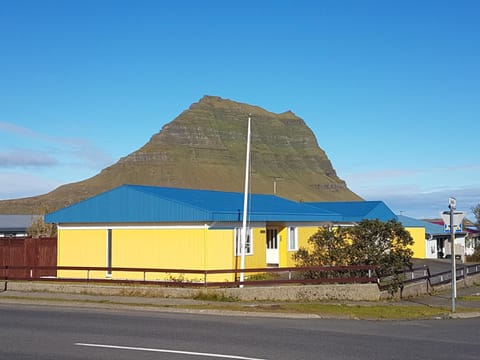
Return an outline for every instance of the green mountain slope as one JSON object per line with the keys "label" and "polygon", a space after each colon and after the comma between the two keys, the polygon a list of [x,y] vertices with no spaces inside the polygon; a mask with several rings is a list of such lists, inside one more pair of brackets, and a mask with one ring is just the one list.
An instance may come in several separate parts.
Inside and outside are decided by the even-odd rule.
{"label": "green mountain slope", "polygon": [[141,148],[108,167],[95,176],[80,182],[64,185],[47,194],[28,198],[0,201],[0,213],[37,213],[43,209],[54,210],[125,183],[243,192],[247,122],[248,114],[252,115],[251,172],[251,191],[255,193],[273,193],[275,187],[277,195],[298,201],[328,201],[361,200],[361,198],[348,189],[344,181],[339,179],[330,161],[323,150],[318,146],[315,136],[302,120],[291,112],[275,114],[258,107],[210,96],[206,96],[165,126]]}

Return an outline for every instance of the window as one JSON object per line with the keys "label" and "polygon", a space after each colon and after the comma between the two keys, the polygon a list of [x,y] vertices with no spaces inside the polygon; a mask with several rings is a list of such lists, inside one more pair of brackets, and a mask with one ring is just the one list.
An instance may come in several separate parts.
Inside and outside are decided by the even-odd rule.
{"label": "window", "polygon": [[288,228],[288,250],[291,251],[297,251],[298,249],[298,232],[296,227],[291,226],[289,227]]}
{"label": "window", "polygon": [[[253,229],[247,227],[246,231],[247,239],[246,237],[245,250],[245,255],[252,255],[253,253]],[[234,230],[235,252],[235,256],[240,256],[241,254],[241,244],[242,228],[235,228]]]}

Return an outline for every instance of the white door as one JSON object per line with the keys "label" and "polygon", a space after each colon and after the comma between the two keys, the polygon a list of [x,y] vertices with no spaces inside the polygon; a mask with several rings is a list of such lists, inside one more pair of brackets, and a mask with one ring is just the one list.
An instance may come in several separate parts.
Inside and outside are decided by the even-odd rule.
{"label": "white door", "polygon": [[279,248],[278,233],[278,229],[274,228],[268,228],[266,231],[266,263],[269,265],[279,265]]}

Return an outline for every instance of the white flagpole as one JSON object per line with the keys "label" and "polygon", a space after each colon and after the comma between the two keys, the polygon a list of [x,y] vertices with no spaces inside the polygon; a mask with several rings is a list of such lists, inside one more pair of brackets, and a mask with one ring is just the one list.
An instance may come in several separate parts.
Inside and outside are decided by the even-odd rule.
{"label": "white flagpole", "polygon": [[[247,219],[249,191],[250,160],[250,153],[251,131],[251,115],[250,113],[248,118],[247,135],[247,141],[246,158],[245,177],[244,200],[243,213],[243,217],[241,235],[241,255],[240,270],[241,268],[240,277],[241,284],[244,280],[245,258],[246,249],[247,229]],[[242,283],[239,287],[243,287]]]}

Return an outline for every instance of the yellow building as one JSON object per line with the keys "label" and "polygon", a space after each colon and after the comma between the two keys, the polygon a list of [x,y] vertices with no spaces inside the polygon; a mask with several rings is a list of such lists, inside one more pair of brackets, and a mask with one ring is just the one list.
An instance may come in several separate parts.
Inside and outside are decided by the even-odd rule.
{"label": "yellow building", "polygon": [[[382,201],[299,203],[271,195],[251,194],[247,219],[245,254],[241,255],[241,240],[243,217],[243,194],[239,193],[132,185],[124,185],[46,215],[45,221],[58,225],[58,266],[100,268],[93,270],[62,270],[58,272],[58,277],[108,279],[205,281],[205,270],[238,270],[237,274],[233,273],[208,274],[208,281],[233,281],[242,268],[241,263],[243,257],[245,269],[295,266],[293,256],[300,247],[306,247],[310,237],[323,225],[350,226],[365,219],[377,219],[383,221],[394,219],[403,220],[405,226],[415,240],[413,247],[414,257],[423,258],[432,257],[430,238],[424,224],[406,222],[405,217],[397,217]],[[140,269],[132,273],[126,269]]]}
{"label": "yellow building", "polygon": [[[202,270],[240,269],[243,195],[239,193],[132,185],[124,185],[49,214],[45,218],[46,222],[58,224],[58,266],[97,267],[103,269],[94,271],[64,270],[58,272],[58,277],[78,277],[159,280],[171,279],[175,280],[204,281]],[[323,224],[342,220],[339,214],[271,195],[251,194],[247,221],[247,237],[244,256],[246,269],[274,266],[283,267],[294,265],[292,255]],[[123,271],[117,268],[198,270],[198,274],[185,274],[181,272]],[[208,281],[233,281],[234,274],[209,275]]]}

